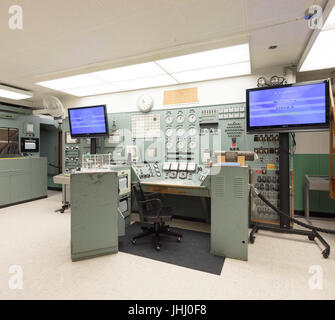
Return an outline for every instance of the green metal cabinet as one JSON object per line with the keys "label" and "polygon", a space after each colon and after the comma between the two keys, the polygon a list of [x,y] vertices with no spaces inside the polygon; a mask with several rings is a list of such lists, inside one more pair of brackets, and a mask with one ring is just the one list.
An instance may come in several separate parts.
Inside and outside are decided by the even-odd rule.
{"label": "green metal cabinet", "polygon": [[89,173],[80,173],[72,174],[70,186],[71,190],[71,256],[73,261],[114,253],[118,252],[118,179],[117,172],[107,172],[99,173],[95,172]]}
{"label": "green metal cabinet", "polygon": [[248,167],[232,167],[225,166],[221,167],[213,167],[211,177],[211,253],[215,255],[244,260],[248,260],[248,198],[249,190],[248,186],[249,180],[249,171]]}
{"label": "green metal cabinet", "polygon": [[20,158],[18,159],[0,159],[0,207],[6,206],[26,201],[42,198],[47,196],[47,158]]}

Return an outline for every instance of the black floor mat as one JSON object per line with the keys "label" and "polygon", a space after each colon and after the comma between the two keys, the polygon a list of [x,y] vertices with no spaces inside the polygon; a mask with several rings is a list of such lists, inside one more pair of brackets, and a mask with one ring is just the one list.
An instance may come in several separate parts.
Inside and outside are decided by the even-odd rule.
{"label": "black floor mat", "polygon": [[125,236],[119,238],[119,251],[168,263],[214,274],[220,275],[224,262],[224,258],[212,255],[210,252],[210,234],[208,233],[194,231],[176,228],[170,228],[171,230],[182,234],[182,239],[180,243],[176,242],[176,237],[162,234],[161,237],[161,251],[156,251],[154,247],[154,235],[147,236],[143,238],[137,239],[135,246],[131,242],[131,238],[142,232],[140,223],[137,222],[127,227]]}

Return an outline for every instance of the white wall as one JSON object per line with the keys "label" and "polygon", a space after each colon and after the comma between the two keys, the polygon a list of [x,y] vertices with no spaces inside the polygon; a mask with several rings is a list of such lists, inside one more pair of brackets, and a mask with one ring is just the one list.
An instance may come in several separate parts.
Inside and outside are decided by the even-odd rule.
{"label": "white wall", "polygon": [[[154,100],[154,110],[158,110],[173,107],[177,108],[181,105],[169,106],[163,106],[163,94],[164,90],[178,89],[192,87],[198,87],[198,92],[199,102],[191,105],[206,105],[223,104],[245,102],[245,90],[249,88],[253,88],[257,86],[257,80],[261,75],[269,78],[274,75],[283,76],[283,67],[276,67],[271,69],[261,70],[254,75],[201,82],[165,87],[147,89],[102,95],[81,98],[75,97],[71,97],[63,98],[62,100],[67,108],[74,107],[87,106],[101,104],[106,104],[109,113],[113,113],[137,111],[136,105],[138,97],[145,93],[151,95]],[[294,78],[291,74],[288,78],[288,82],[295,82]]]}

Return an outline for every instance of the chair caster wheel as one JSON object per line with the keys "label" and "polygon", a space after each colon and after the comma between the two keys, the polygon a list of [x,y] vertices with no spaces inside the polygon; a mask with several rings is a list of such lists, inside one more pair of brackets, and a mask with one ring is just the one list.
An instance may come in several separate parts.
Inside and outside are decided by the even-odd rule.
{"label": "chair caster wheel", "polygon": [[255,237],[250,237],[249,239],[249,243],[253,244],[255,240]]}
{"label": "chair caster wheel", "polygon": [[310,241],[314,241],[315,237],[316,236],[308,236],[308,238]]}
{"label": "chair caster wheel", "polygon": [[177,242],[181,242],[181,237],[178,237],[177,240]]}
{"label": "chair caster wheel", "polygon": [[322,253],[323,256],[326,260],[329,256],[329,251],[328,250],[324,250]]}
{"label": "chair caster wheel", "polygon": [[131,240],[132,244],[135,245],[136,244],[136,240]]}
{"label": "chair caster wheel", "polygon": [[160,246],[157,246],[155,247],[156,251],[160,251]]}
{"label": "chair caster wheel", "polygon": [[64,213],[64,210],[62,209],[61,208],[60,213]]}

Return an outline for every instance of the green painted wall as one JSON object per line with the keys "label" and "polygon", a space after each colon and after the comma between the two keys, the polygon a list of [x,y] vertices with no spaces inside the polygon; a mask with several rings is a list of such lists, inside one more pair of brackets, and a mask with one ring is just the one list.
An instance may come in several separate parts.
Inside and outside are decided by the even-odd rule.
{"label": "green painted wall", "polygon": [[[300,211],[304,211],[304,193],[303,195],[304,187],[304,174],[323,175],[329,175],[329,155],[325,154],[295,154],[293,158],[294,174],[295,210]],[[335,213],[335,200],[330,200],[329,197],[328,192],[310,191],[310,212],[331,213]]]}

